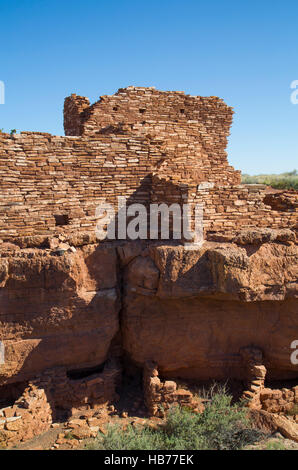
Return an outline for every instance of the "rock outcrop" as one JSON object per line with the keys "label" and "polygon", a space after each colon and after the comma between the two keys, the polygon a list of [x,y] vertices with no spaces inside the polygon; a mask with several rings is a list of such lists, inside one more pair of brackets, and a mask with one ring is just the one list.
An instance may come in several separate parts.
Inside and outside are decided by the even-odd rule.
{"label": "rock outcrop", "polygon": [[119,330],[119,312],[120,308],[119,285],[117,278],[117,257],[115,248],[103,248],[95,246],[86,246],[74,253],[66,253],[61,256],[54,255],[50,250],[40,250],[26,249],[13,252],[1,252],[0,263],[1,280],[0,297],[0,337],[5,345],[5,361],[0,370],[0,384],[30,379],[44,370],[57,366],[64,366],[70,369],[78,367],[83,368],[103,364],[107,359],[111,342]]}
{"label": "rock outcrop", "polygon": [[297,304],[297,246],[273,243],[256,246],[239,247],[233,244],[206,243],[200,250],[186,250],[182,247],[164,246],[152,247],[144,251],[125,267],[125,291],[122,324],[123,346],[130,358],[141,366],[149,359],[158,363],[160,374],[167,376],[180,376],[200,379],[233,377],[246,380],[247,374],[241,360],[241,348],[252,345],[259,347],[263,352],[267,369],[270,378],[288,378],[297,377],[297,367],[290,362],[291,351],[290,346],[298,329]]}
{"label": "rock outcrop", "polygon": [[49,368],[60,366],[70,369],[99,366],[107,360],[115,344],[114,338],[121,333],[124,351],[131,361],[141,367],[148,361],[156,360],[161,374],[171,376],[179,375],[198,379],[231,377],[244,378],[246,373],[241,364],[241,348],[252,345],[262,349],[269,378],[291,378],[297,376],[297,367],[290,362],[290,346],[298,329],[297,304],[297,246],[293,243],[265,243],[257,246],[207,242],[201,248],[189,250],[181,246],[169,246],[135,243],[128,243],[121,246],[106,246],[86,245],[58,256],[48,249],[19,249],[14,252],[2,251],[0,260],[1,272],[1,296],[0,313],[1,339],[5,345],[5,364],[1,366],[0,381],[5,384],[27,380]]}

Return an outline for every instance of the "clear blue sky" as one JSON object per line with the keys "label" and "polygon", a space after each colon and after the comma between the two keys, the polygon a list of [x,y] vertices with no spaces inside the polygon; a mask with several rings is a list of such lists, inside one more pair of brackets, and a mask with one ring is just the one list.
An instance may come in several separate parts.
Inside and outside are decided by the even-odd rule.
{"label": "clear blue sky", "polygon": [[228,148],[230,163],[236,168],[252,174],[264,172],[275,173],[293,170],[298,167],[298,106],[290,103],[291,82],[298,79],[298,2],[289,0],[213,0],[152,0],[145,2],[134,0],[59,0],[16,0],[12,2],[0,0],[1,39],[0,79],[6,83],[6,103],[0,106],[0,128],[43,131],[63,135],[62,111],[64,98],[72,92],[89,97],[92,102],[104,94],[113,94],[118,88],[128,86],[153,86],[162,90],[183,90],[187,93],[205,96],[216,95],[221,97],[236,110]]}

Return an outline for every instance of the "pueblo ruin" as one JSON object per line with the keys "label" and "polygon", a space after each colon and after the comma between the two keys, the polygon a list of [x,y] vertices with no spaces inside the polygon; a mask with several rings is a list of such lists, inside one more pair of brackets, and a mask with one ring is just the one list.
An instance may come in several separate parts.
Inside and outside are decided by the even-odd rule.
{"label": "pueblo ruin", "polygon": [[[74,94],[65,99],[64,110],[65,137],[37,132],[23,132],[11,135],[0,133],[0,339],[4,352],[0,370],[0,441],[9,446],[44,432],[62,415],[69,419],[84,411],[92,417],[98,410],[119,400],[124,376],[141,376],[142,394],[148,413],[158,416],[174,402],[192,406],[199,412],[202,404],[195,402],[191,392],[179,387],[176,380],[209,381],[235,380],[243,385],[243,397],[264,422],[274,415],[276,429],[285,429],[285,414],[298,403],[298,366],[291,358],[293,341],[298,340],[297,282],[297,192],[276,190],[260,185],[241,185],[241,174],[228,164],[226,149],[233,113],[232,109],[217,97],[190,96],[180,92],[161,92],[154,88],[128,87],[91,105],[88,99]],[[172,225],[167,240],[157,235],[154,239],[130,240],[122,236],[112,240],[96,237],[97,207],[104,201],[117,210],[118,197],[125,197],[127,205],[138,204],[148,208],[153,204],[200,205],[203,209],[202,241],[174,238]],[[190,224],[194,224],[194,214],[190,213]]]}

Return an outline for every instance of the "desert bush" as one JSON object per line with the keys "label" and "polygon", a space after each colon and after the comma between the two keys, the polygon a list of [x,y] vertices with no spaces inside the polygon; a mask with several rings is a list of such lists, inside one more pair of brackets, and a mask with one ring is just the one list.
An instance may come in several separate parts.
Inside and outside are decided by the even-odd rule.
{"label": "desert bush", "polygon": [[[247,411],[241,403],[231,405],[232,397],[224,390],[214,393],[213,389],[209,395],[210,401],[202,414],[195,414],[187,410],[177,408],[170,411],[164,430],[167,435],[170,436],[170,444],[174,441],[174,446],[166,448],[181,449],[215,449],[219,450],[238,449],[257,440],[261,437],[261,433],[251,429],[247,416]],[[175,446],[178,443],[179,447]]]}
{"label": "desert bush", "polygon": [[120,423],[108,425],[107,431],[105,435],[101,435],[86,445],[86,450],[152,450],[161,449],[162,443],[160,440],[161,434],[146,427],[142,429],[139,429],[130,424],[124,428]]}
{"label": "desert bush", "polygon": [[240,449],[246,445],[251,444],[265,436],[260,432],[251,428],[247,418],[247,411],[242,404],[231,404],[232,397],[224,392],[220,392],[213,395],[202,414],[195,413],[189,409],[177,406],[173,406],[169,411],[164,425],[154,431],[148,427],[137,428],[130,424],[124,428],[119,424],[110,425],[105,435],[99,436],[87,446],[87,449],[110,450],[199,450],[207,449],[224,450]]}

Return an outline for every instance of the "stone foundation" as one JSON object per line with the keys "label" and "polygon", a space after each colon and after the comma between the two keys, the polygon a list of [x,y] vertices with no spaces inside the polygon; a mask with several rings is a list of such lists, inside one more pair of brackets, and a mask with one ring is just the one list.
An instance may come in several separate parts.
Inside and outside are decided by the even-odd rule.
{"label": "stone foundation", "polygon": [[273,389],[265,387],[265,382],[267,370],[265,366],[258,363],[262,360],[262,355],[261,351],[254,348],[245,348],[242,351],[242,357],[247,360],[248,382],[248,389],[244,392],[242,397],[247,401],[247,405],[250,409],[259,411],[262,410],[269,413],[292,416],[290,417],[298,423],[298,385],[291,388]]}
{"label": "stone foundation", "polygon": [[175,381],[161,381],[158,375],[157,363],[152,362],[146,362],[143,373],[143,388],[145,403],[150,415],[154,416],[163,417],[172,405],[177,405],[184,406],[192,409],[197,412],[203,412],[204,407],[200,401],[194,399],[193,394],[188,390],[177,388],[177,385]]}

